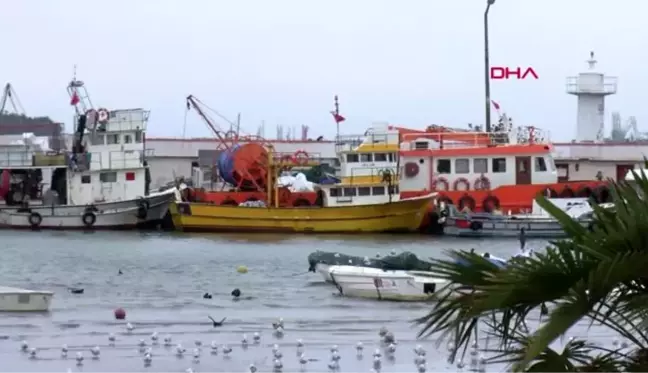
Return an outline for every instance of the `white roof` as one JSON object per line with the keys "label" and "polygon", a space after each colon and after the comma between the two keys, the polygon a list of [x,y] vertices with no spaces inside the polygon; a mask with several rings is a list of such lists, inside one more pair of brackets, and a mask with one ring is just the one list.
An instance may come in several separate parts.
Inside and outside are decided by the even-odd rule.
{"label": "white roof", "polygon": [[52,294],[54,293],[49,291],[31,290],[12,287],[0,286],[0,294]]}

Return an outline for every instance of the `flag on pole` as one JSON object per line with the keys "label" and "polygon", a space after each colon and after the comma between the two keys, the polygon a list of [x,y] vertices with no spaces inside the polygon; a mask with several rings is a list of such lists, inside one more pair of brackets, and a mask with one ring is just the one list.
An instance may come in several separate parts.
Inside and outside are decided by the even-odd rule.
{"label": "flag on pole", "polygon": [[333,116],[336,123],[338,124],[346,120],[347,119],[335,111],[331,111],[331,113]]}
{"label": "flag on pole", "polygon": [[493,106],[496,110],[500,110],[500,105],[496,102],[493,100],[491,100],[491,102]]}
{"label": "flag on pole", "polygon": [[74,106],[80,102],[80,99],[76,91],[74,91],[70,101],[70,105]]}

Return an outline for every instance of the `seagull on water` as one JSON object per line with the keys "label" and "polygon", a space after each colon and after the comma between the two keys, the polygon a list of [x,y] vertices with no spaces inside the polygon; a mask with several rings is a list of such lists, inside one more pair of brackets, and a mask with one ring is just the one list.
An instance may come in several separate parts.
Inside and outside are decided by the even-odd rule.
{"label": "seagull on water", "polygon": [[94,346],[94,347],[90,349],[91,354],[93,355],[93,359],[98,359],[100,355],[100,350],[99,346]]}
{"label": "seagull on water", "polygon": [[82,352],[77,352],[76,357],[77,365],[79,366],[83,364],[84,357],[83,356]]}
{"label": "seagull on water", "polygon": [[226,319],[226,317],[225,317],[220,321],[216,321],[213,317],[209,316],[207,317],[212,321],[213,325],[213,327],[219,327],[223,325]]}
{"label": "seagull on water", "polygon": [[255,332],[253,336],[254,343],[256,344],[260,343],[260,338],[261,340],[260,334],[257,332]]}
{"label": "seagull on water", "polygon": [[29,347],[28,343],[24,340],[22,340],[21,343],[21,348],[20,346],[21,351],[26,352],[27,352]]}
{"label": "seagull on water", "polygon": [[129,321],[126,326],[126,328],[129,333],[133,331],[134,329],[134,327]]}
{"label": "seagull on water", "polygon": [[257,370],[256,366],[252,363],[251,365],[250,363],[249,369],[250,373],[256,373],[257,371]]}
{"label": "seagull on water", "polygon": [[216,341],[212,341],[210,345],[211,349],[211,354],[216,355],[218,352],[218,345]]}

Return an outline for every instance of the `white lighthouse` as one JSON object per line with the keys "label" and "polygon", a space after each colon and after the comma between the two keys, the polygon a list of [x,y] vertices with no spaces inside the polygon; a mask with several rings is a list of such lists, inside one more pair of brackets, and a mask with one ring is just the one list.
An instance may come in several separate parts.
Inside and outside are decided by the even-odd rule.
{"label": "white lighthouse", "polygon": [[604,137],[605,96],[617,93],[617,77],[607,77],[602,73],[596,72],[595,68],[597,62],[594,57],[594,52],[590,52],[590,58],[587,62],[589,65],[589,71],[580,73],[577,77],[567,77],[567,93],[576,95],[578,99],[576,142],[590,142],[603,141]]}

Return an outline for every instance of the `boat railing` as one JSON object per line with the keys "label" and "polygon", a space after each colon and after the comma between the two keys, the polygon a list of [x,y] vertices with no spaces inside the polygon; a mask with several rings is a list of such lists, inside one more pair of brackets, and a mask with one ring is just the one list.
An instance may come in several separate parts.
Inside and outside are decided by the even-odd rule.
{"label": "boat railing", "polygon": [[469,148],[489,147],[507,145],[524,145],[545,144],[549,144],[549,133],[533,126],[516,127],[508,131],[492,132],[488,133],[484,132],[435,132],[404,134],[401,150],[423,150],[446,149]]}
{"label": "boat railing", "polygon": [[11,147],[0,150],[0,168],[34,167],[63,166],[66,164],[65,154],[60,152],[52,151],[36,151],[32,149],[25,148],[25,146],[20,146],[15,148]]}
{"label": "boat railing", "polygon": [[396,132],[392,133],[380,133],[376,134],[372,133],[368,133],[364,135],[342,135],[336,137],[335,148],[336,153],[357,151],[361,147],[364,149],[371,150],[371,148],[376,148],[376,150],[384,150],[385,147],[389,145],[398,146],[400,139],[400,135]]}
{"label": "boat railing", "polygon": [[352,185],[359,184],[393,183],[398,183],[399,178],[398,175],[398,171],[396,167],[353,167],[346,174],[340,175],[344,183]]}
{"label": "boat railing", "polygon": [[273,152],[272,155],[274,165],[283,168],[288,168],[311,167],[326,163],[321,153],[312,153],[304,151],[298,151],[296,152]]}

